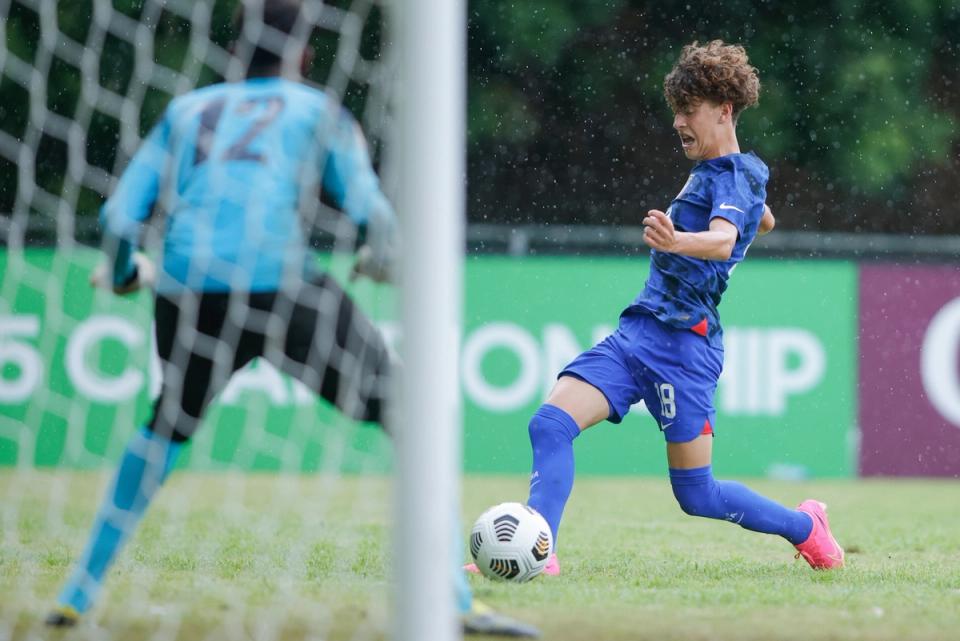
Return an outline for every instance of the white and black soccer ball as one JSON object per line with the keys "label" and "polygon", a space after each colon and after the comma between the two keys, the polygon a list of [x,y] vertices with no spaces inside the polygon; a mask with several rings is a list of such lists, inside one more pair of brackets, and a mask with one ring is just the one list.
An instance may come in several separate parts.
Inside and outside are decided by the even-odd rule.
{"label": "white and black soccer ball", "polygon": [[553,545],[551,532],[546,520],[536,511],[522,503],[508,502],[489,508],[476,521],[472,529],[470,540],[470,550],[479,570],[487,577],[517,582],[525,582],[537,576],[545,567]]}

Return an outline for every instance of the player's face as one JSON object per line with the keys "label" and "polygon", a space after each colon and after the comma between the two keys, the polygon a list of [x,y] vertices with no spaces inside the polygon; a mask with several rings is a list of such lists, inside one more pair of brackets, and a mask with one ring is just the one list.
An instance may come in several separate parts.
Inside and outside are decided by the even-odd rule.
{"label": "player's face", "polygon": [[679,134],[683,150],[687,158],[694,160],[705,160],[723,155],[719,152],[724,129],[724,124],[727,120],[723,106],[704,100],[675,113],[673,127]]}

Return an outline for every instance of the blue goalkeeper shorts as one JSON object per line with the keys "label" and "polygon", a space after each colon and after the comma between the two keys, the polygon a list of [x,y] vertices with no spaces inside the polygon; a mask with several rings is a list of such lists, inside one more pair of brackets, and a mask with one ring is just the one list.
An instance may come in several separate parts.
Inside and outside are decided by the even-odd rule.
{"label": "blue goalkeeper shorts", "polygon": [[599,389],[607,399],[610,409],[608,420],[613,423],[620,423],[633,404],[643,400],[668,442],[687,442],[705,433],[713,433],[715,418],[714,395],[723,364],[723,351],[710,346],[705,338],[688,329],[676,328],[663,323],[647,312],[629,307],[621,316],[618,330],[573,360],[557,377],[573,376]]}

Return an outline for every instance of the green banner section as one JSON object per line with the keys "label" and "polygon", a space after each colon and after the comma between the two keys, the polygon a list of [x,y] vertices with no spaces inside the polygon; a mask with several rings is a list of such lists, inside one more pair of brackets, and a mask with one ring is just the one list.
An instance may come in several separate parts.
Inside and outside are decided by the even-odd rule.
{"label": "green banner section", "polygon": [[[159,391],[159,364],[153,350],[152,297],[144,293],[122,298],[90,287],[86,280],[101,256],[93,250],[62,251],[29,250],[25,253],[0,253],[0,465],[62,465],[91,469],[116,459],[130,432],[150,417],[151,400]],[[210,409],[204,423],[179,464],[193,469],[294,470],[383,471],[389,467],[391,445],[378,428],[348,421],[301,386],[264,363],[256,362],[238,373]],[[376,317],[392,308],[390,291],[366,282],[353,286],[353,294]],[[348,257],[322,259],[334,275],[345,275],[350,267]]]}
{"label": "green banner section", "polygon": [[[844,262],[751,260],[737,267],[720,309],[725,329],[725,366],[716,400],[718,412],[713,462],[718,474],[802,478],[810,476],[850,476],[854,473],[856,313],[856,265]],[[570,360],[614,329],[620,313],[642,287],[647,275],[647,258],[530,258],[521,260],[497,257],[470,260],[467,272],[467,308],[463,371],[467,424],[465,448],[467,471],[512,472],[529,468],[530,454],[526,427],[530,416],[548,392],[556,373]],[[642,407],[633,409],[619,426],[604,422],[582,434],[575,443],[578,474],[666,474],[665,444],[653,419]]]}
{"label": "green banner section", "polygon": [[[30,250],[25,254],[0,252],[0,465],[61,465],[95,468],[116,457],[128,433],[149,415],[149,400],[159,387],[158,367],[152,352],[151,301],[145,293],[126,299],[91,290],[85,279],[98,259],[97,252]],[[726,363],[717,400],[715,466],[721,475],[796,477],[852,475],[855,430],[856,266],[848,262],[752,260],[737,268],[721,309],[726,331]],[[466,307],[461,370],[465,426],[464,453],[467,472],[515,473],[529,471],[530,451],[526,427],[530,416],[549,391],[557,371],[615,327],[619,313],[643,285],[648,264],[646,258],[517,257],[470,257],[466,269]],[[181,464],[195,469],[381,471],[389,467],[391,443],[377,428],[348,422],[302,387],[266,365],[257,363],[238,373],[217,400]],[[619,426],[603,423],[583,434],[575,447],[579,474],[665,474],[664,442],[649,414],[639,405]],[[391,343],[398,339],[397,325],[389,320],[393,291],[362,282],[350,290],[358,302],[381,323]],[[348,269],[349,257],[324,259],[333,274],[341,277]]]}

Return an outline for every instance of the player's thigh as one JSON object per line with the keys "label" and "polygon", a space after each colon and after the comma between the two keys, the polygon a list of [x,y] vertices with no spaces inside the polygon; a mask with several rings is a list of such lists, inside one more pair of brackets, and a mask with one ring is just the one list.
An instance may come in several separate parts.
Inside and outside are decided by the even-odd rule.
{"label": "player's thigh", "polygon": [[[282,356],[275,365],[288,374],[295,377],[351,417],[380,422],[390,366],[390,356],[381,332],[332,278],[323,276],[299,292],[294,300],[283,343]],[[268,357],[273,361],[273,350],[267,350]]]}
{"label": "player's thigh", "polygon": [[188,440],[196,430],[205,409],[214,396],[225,384],[233,370],[233,351],[229,345],[224,345],[223,328],[226,312],[226,296],[202,296],[196,293],[188,292],[178,296],[157,296],[155,311],[155,322],[158,353],[160,358],[163,382],[149,425],[154,432],[180,440]]}
{"label": "player's thigh", "polygon": [[640,390],[625,360],[626,338],[619,329],[588,350],[579,355],[560,372],[556,386],[546,403],[559,406],[572,416],[582,430],[604,420],[615,424],[620,423],[633,404],[640,400]]}
{"label": "player's thigh", "polygon": [[667,457],[669,469],[690,469],[703,467],[711,464],[712,458],[713,433],[709,434],[702,434],[690,441],[684,442],[667,442]]}
{"label": "player's thigh", "polygon": [[722,351],[713,348],[701,337],[686,330],[669,327],[652,318],[639,319],[647,340],[636,344],[636,348],[628,360],[641,383],[645,405],[655,419],[668,443],[687,443],[713,432],[716,415],[714,400],[718,380],[722,366]]}
{"label": "player's thigh", "polygon": [[[676,469],[700,468],[712,464],[713,436],[716,424],[716,411],[714,402],[723,355],[709,346],[695,354],[691,354],[683,367],[673,369],[666,375],[675,383],[672,391],[675,416],[671,419],[675,424],[664,431],[667,447],[668,467]],[[656,408],[662,413],[665,406],[665,387],[663,383],[658,390],[660,405]]]}
{"label": "player's thigh", "polygon": [[298,372],[301,365],[321,373],[332,368],[344,375],[355,374],[349,370],[361,363],[367,365],[388,361],[386,344],[380,331],[336,282],[330,276],[324,275],[307,284],[286,300],[278,301],[277,306],[288,305],[289,315],[282,343],[283,359],[287,361],[283,368]]}
{"label": "player's thigh", "polygon": [[608,418],[610,411],[610,405],[605,395],[596,387],[572,375],[561,375],[544,403],[560,408],[572,417],[582,431]]}
{"label": "player's thigh", "polygon": [[712,432],[716,414],[713,399],[716,387],[716,380],[711,377],[691,372],[682,367],[666,366],[662,364],[654,364],[645,371],[646,382],[643,386],[643,399],[647,408],[653,416],[668,443],[683,443],[691,441],[703,434]]}

